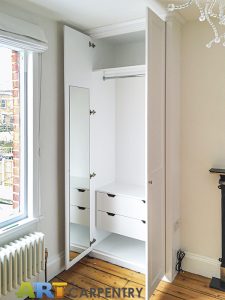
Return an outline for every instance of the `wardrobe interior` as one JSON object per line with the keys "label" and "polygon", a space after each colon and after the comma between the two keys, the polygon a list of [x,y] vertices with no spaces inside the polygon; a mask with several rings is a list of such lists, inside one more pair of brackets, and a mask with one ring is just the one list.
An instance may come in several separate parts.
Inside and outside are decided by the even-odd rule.
{"label": "wardrobe interior", "polygon": [[146,105],[145,30],[110,37],[92,40],[90,47],[92,51],[92,61],[91,84],[90,89],[70,86],[70,127],[74,129],[70,131],[70,251],[80,253],[89,246],[93,239],[92,251],[89,255],[144,273],[146,264],[145,246],[147,233],[146,172]]}

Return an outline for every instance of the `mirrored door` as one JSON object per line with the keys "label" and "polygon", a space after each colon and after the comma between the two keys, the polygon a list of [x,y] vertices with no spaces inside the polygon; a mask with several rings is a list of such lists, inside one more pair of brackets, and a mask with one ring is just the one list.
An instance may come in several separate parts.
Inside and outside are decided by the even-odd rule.
{"label": "mirrored door", "polygon": [[69,221],[69,244],[70,242],[69,251],[70,251],[69,256],[70,261],[76,258],[90,246],[90,100],[89,89],[85,88],[70,86],[69,91],[69,171],[69,181],[70,189],[69,193],[70,203],[69,210],[70,208]]}

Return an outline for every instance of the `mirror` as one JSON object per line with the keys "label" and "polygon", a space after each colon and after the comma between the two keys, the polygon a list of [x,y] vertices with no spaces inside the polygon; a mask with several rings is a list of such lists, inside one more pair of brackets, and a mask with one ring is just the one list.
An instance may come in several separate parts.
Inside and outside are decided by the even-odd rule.
{"label": "mirror", "polygon": [[90,145],[90,100],[89,89],[70,86],[70,142],[70,210],[70,261],[76,257],[90,246],[90,155],[89,151]]}

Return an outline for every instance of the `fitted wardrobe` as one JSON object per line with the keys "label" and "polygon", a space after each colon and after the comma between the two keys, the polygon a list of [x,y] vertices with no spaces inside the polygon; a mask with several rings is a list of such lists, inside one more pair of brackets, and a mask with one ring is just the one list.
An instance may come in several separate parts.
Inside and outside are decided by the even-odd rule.
{"label": "fitted wardrobe", "polygon": [[69,268],[85,256],[89,255],[132,270],[144,273],[146,277],[146,300],[150,296],[165,273],[165,22],[147,8],[147,16],[145,20],[112,25],[94,30],[88,35],[66,26],[64,28],[64,67],[65,89],[65,146],[66,252],[66,268]]}

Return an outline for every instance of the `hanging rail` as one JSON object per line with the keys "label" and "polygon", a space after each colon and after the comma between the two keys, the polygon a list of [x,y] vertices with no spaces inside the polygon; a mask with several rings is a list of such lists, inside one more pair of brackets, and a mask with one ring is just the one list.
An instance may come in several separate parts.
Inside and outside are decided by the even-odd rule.
{"label": "hanging rail", "polygon": [[126,78],[140,77],[144,77],[146,75],[144,74],[134,74],[132,75],[125,75],[111,76],[103,76],[103,80],[105,80],[103,81],[113,79]]}

